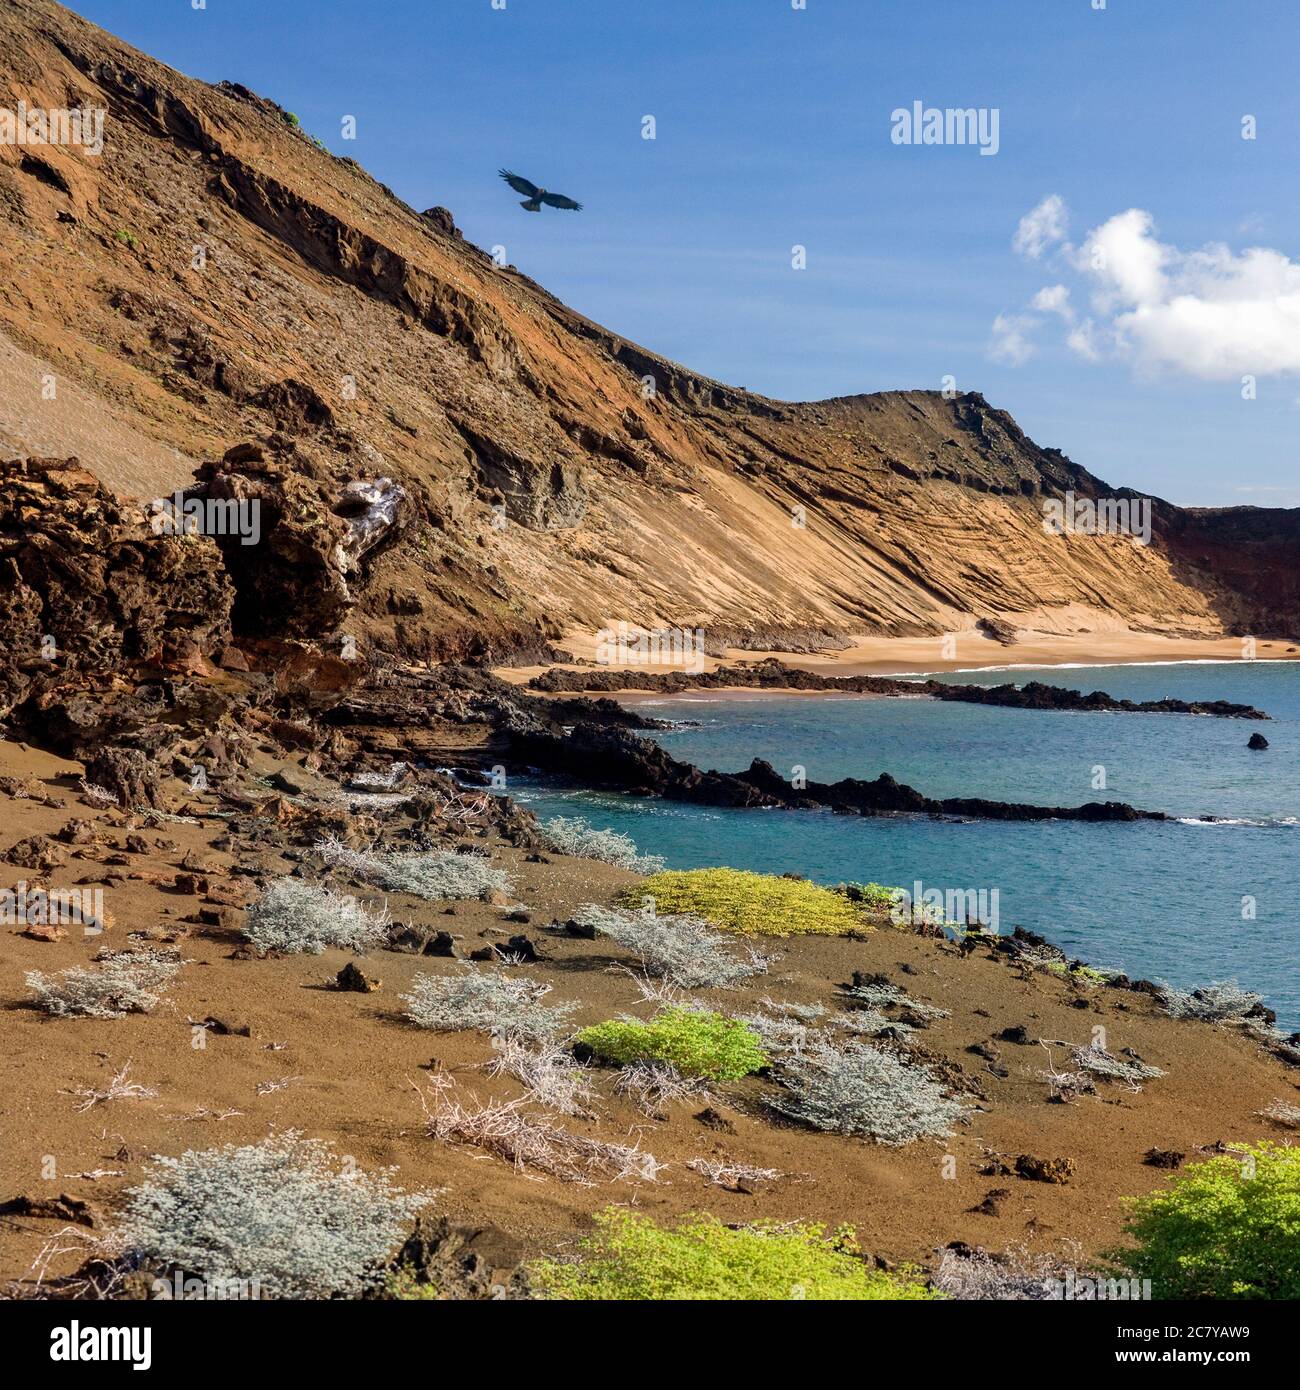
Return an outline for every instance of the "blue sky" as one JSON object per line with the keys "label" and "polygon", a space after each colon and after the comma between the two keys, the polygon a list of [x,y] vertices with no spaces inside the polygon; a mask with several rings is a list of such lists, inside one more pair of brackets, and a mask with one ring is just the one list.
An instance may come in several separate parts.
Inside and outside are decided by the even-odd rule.
{"label": "blue sky", "polygon": [[[351,155],[416,208],[447,205],[468,237],[506,258],[586,315],[695,369],[779,398],[808,399],[891,388],[940,387],[946,375],[1012,412],[1028,433],[1109,479],[1189,504],[1300,506],[1300,179],[1300,88],[1294,80],[1300,10],[1291,0],[1088,0],[805,0],[581,0],[383,0],[205,0],[78,0],[78,12],[191,76],[240,81],[290,109],[335,152]],[[998,108],[1000,150],[990,158],[972,146],[894,144],[890,113],[918,101],[929,107]],[[495,172],[501,164],[584,202],[584,212],[526,214]],[[1047,209],[1012,248],[1022,218],[1054,196]],[[356,139],[340,138],[343,116],[356,116]],[[806,246],[807,269],[791,268],[793,246]],[[1244,116],[1256,118],[1256,139],[1241,139]],[[655,140],[642,139],[644,116],[655,117]],[[1244,375],[1255,377],[1255,399],[1242,399]]]}

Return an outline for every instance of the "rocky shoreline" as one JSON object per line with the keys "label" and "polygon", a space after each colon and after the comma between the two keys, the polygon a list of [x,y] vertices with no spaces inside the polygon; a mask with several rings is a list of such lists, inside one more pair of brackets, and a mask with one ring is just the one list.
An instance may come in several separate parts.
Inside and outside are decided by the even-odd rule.
{"label": "rocky shoreline", "polygon": [[732,689],[790,690],[903,698],[927,697],[943,701],[966,702],[1021,709],[1100,712],[1191,714],[1266,721],[1270,716],[1252,706],[1222,700],[1188,701],[1172,698],[1140,702],[1116,698],[1100,691],[1085,693],[1033,680],[1020,685],[1009,683],[993,686],[865,675],[827,676],[770,659],[737,663],[706,672],[571,669],[556,666],[529,681],[528,688],[548,693],[581,692],[586,694],[638,690],[667,696],[697,690]]}

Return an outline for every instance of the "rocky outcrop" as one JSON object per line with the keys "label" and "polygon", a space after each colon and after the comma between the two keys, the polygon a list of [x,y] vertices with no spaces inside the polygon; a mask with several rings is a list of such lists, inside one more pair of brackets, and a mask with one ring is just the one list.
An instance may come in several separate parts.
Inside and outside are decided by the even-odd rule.
{"label": "rocky outcrop", "polygon": [[331,477],[321,478],[296,448],[281,436],[273,436],[271,446],[252,443],[232,447],[220,462],[202,465],[197,486],[185,493],[186,500],[214,506],[213,520],[222,524],[214,536],[235,589],[234,629],[260,636],[323,636],[335,630],[355,602],[348,580],[362,571],[370,555],[399,534],[407,513],[405,490],[390,478],[354,479],[341,484]]}
{"label": "rocky outcrop", "polygon": [[176,675],[199,668],[228,637],[232,590],[213,542],[199,536],[156,535],[144,511],[113,497],[77,460],[27,459],[0,465],[0,630],[5,658],[0,670],[0,716],[58,692],[105,681],[126,666],[147,666]]}
{"label": "rocky outcrop", "polygon": [[1029,821],[1056,819],[1120,822],[1167,819],[1163,812],[1139,810],[1122,802],[1089,803],[1074,807],[1054,807],[994,801],[978,797],[933,799],[883,773],[870,782],[851,778],[832,783],[790,783],[765,761],[755,759],[746,771],[734,774],[703,770],[675,759],[662,748],[623,729],[578,724],[568,733],[548,728],[511,727],[510,746],[517,759],[569,776],[584,785],[622,790],[633,794],[716,806],[824,810],[867,816],[910,814]]}

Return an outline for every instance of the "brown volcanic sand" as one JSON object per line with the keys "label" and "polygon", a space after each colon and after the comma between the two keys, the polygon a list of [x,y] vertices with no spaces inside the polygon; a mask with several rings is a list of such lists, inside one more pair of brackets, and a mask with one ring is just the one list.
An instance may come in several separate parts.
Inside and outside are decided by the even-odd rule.
{"label": "brown volcanic sand", "polygon": [[[757,1079],[718,1088],[718,1104],[736,1132],[717,1133],[693,1119],[701,1104],[678,1107],[662,1122],[611,1096],[611,1072],[598,1073],[600,1118],[560,1121],[578,1131],[620,1141],[632,1133],[668,1167],[655,1184],[540,1182],[494,1157],[437,1143],[423,1135],[420,1097],[433,1058],[479,1098],[515,1096],[516,1082],[489,1080],[478,1067],[493,1055],[486,1036],[419,1031],[400,1018],[398,997],[417,973],[458,969],[450,962],[379,951],[361,963],[384,983],[378,995],[339,993],[324,986],[351,957],[341,952],[260,961],[231,959],[233,933],[194,926],[181,951],[188,962],[169,997],[150,1015],[111,1020],[51,1019],[25,1006],[24,971],[57,970],[85,962],[102,941],[121,948],[129,931],[178,922],[201,901],[135,878],[104,890],[115,925],[105,938],[42,943],[3,928],[5,1008],[0,1013],[0,1199],[70,1193],[108,1207],[143,1171],[148,1155],[259,1139],[279,1125],[327,1139],[366,1166],[396,1164],[408,1186],[445,1188],[437,1207],[455,1216],[498,1224],[531,1251],[566,1247],[607,1202],[631,1202],[658,1218],[704,1209],[728,1221],[805,1218],[856,1224],[866,1251],[933,1264],[936,1249],[955,1239],[997,1250],[1023,1243],[1046,1249],[1074,1240],[1093,1253],[1119,1234],[1119,1197],[1157,1187],[1164,1175],[1141,1162],[1144,1152],[1259,1138],[1270,1131],[1256,1111],[1295,1089],[1286,1069],[1244,1038],[1218,1028],[1159,1017],[1147,997],[1105,988],[1090,990],[1086,1010],[1070,1007],[1079,990],[1049,973],[1030,976],[980,955],[963,961],[950,946],[883,928],[863,941],[815,937],[765,943],[784,954],[752,988],[703,996],[724,1010],[745,1011],[760,998],[829,1004],[853,970],[883,971],[918,998],[953,1010],[917,1040],[980,1077],[991,1099],[953,1139],[894,1149],[773,1124],[759,1103],[771,1084]],[[612,944],[546,936],[541,928],[587,901],[606,902],[635,876],[592,861],[556,858],[532,865],[514,848],[497,846],[492,855],[513,873],[532,925],[503,925],[504,908],[462,902],[453,912],[397,894],[389,898],[396,915],[453,930],[465,951],[524,929],[554,958],[519,971],[554,984],[554,1000],[580,1000],[579,1025],[646,1008]],[[1128,1045],[1169,1073],[1135,1094],[1113,1085],[1070,1106],[1048,1103],[1042,1047],[997,1043],[1010,1076],[998,1080],[965,1047],[1019,1023],[1034,1036],[1085,1044],[1100,1023],[1112,1052]],[[61,806],[5,798],[0,846],[58,828],[73,816],[95,821],[119,850],[126,836],[75,791],[77,766],[11,743],[0,745],[0,774],[37,774]],[[187,851],[226,866],[231,857],[209,849],[223,825],[214,819],[135,832],[176,842],[176,851],[133,855],[123,872],[171,873]],[[0,1217],[0,1278],[22,1279],[57,1221]],[[720,1157],[800,1175],[746,1194],[722,1190],[682,1165],[695,1156]],[[978,1172],[990,1152],[1076,1159],[1075,1181],[1060,1187]],[[114,1102],[78,1115],[70,1088],[101,1084],[129,1058],[132,1079],[159,1088],[157,1099]],[[211,1016],[252,1025],[253,1037],[207,1035],[198,1050],[188,1021]],[[73,884],[96,868],[74,850],[68,866],[49,875],[53,888]],[[1012,1192],[996,1218],[970,1211],[995,1186]],[[297,1077],[286,1090],[258,1097],[258,1082]],[[6,864],[0,886],[37,875]],[[192,1118],[202,1108],[242,1112],[225,1120]],[[956,1156],[956,1179],[941,1176],[946,1153]],[[122,1171],[96,1181],[75,1175],[97,1169]],[[48,1155],[60,1176],[42,1180]]]}

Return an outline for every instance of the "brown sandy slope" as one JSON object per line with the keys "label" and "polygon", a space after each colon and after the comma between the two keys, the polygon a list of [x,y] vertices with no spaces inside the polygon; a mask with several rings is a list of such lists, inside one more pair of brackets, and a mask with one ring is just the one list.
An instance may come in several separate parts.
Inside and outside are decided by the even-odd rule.
{"label": "brown sandy slope", "polygon": [[[561,1123],[611,1140],[634,1135],[668,1167],[656,1183],[601,1183],[585,1188],[517,1172],[500,1160],[435,1142],[423,1135],[421,1099],[433,1060],[480,1098],[516,1096],[515,1082],[489,1080],[479,1068],[493,1053],[483,1035],[425,1033],[401,1019],[398,997],[417,972],[457,970],[451,962],[379,951],[361,964],[383,981],[380,994],[345,994],[325,987],[349,957],[341,953],[260,960],[234,959],[235,930],[187,923],[203,901],[169,886],[183,857],[193,851],[217,867],[253,866],[248,853],[210,848],[225,826],[206,797],[203,823],[139,827],[137,819],[87,806],[75,788],[76,766],[12,743],[0,745],[0,776],[34,776],[54,804],[3,797],[0,853],[22,837],[56,831],[74,817],[90,820],[101,836],[48,875],[53,887],[109,876],[105,903],[117,921],[104,939],[37,942],[4,927],[0,1026],[0,1200],[70,1193],[110,1209],[121,1190],[140,1178],[148,1155],[263,1138],[273,1127],[294,1126],[330,1141],[365,1165],[396,1164],[406,1185],[444,1187],[440,1211],[504,1228],[526,1252],[570,1247],[592,1211],[610,1202],[633,1202],[656,1217],[709,1209],[726,1220],[808,1218],[857,1224],[866,1251],[934,1264],[937,1249],[956,1239],[998,1250],[1022,1244],[1056,1250],[1075,1240],[1092,1253],[1117,1237],[1120,1196],[1157,1187],[1163,1174],[1141,1161],[1151,1147],[1194,1153],[1197,1146],[1262,1137],[1270,1126],[1254,1112],[1294,1092],[1294,1075],[1246,1039],[1213,1027],[1159,1017],[1146,996],[1110,988],[1082,988],[1043,972],[1028,975],[980,954],[964,960],[949,946],[884,928],[861,940],[817,938],[765,943],[785,954],[752,988],[706,996],[727,1011],[745,1011],[760,998],[828,1004],[854,970],[883,971],[917,998],[952,1010],[916,1039],[978,1080],[988,1098],[953,1139],[894,1150],[775,1124],[762,1106],[772,1084],[757,1079],[718,1088],[715,1104],[735,1128],[721,1133],[696,1122],[697,1103],[652,1120],[612,1094],[610,1073],[599,1073],[597,1118]],[[612,945],[544,934],[546,925],[587,901],[608,902],[633,876],[585,859],[526,863],[520,850],[493,843],[493,860],[510,868],[531,923],[503,924],[504,908],[476,902],[445,908],[395,896],[395,915],[453,930],[462,953],[521,929],[543,944],[551,960],[519,970],[554,985],[554,999],[579,1002],[578,1024],[647,1010]],[[152,1014],[107,1021],[49,1018],[25,1006],[24,972],[80,965],[104,942],[121,948],[135,931],[179,932],[186,965],[170,995]],[[1129,1046],[1168,1072],[1136,1094],[1112,1085],[1073,1105],[1048,1104],[1042,1046],[995,1043],[1008,1076],[996,1077],[966,1048],[1018,1024],[1032,1036],[1086,1043],[1100,1024],[1113,1051]],[[0,1217],[0,1279],[21,1279],[58,1221]],[[794,1175],[749,1193],[724,1191],[682,1165],[696,1156],[723,1157]],[[979,1172],[992,1155],[1075,1159],[1077,1176],[1064,1187]],[[132,1079],[158,1088],[157,1099],[114,1102],[77,1114],[71,1088],[99,1085],[130,1058]],[[189,1019],[250,1023],[252,1037],[206,1034],[199,1049]],[[142,834],[149,848],[116,867],[101,862],[123,849],[127,834]],[[998,1216],[971,1211],[993,1188],[1010,1189]],[[290,869],[290,860],[262,851],[262,877]],[[287,1089],[258,1096],[259,1082],[294,1077]],[[35,875],[4,864],[0,887]],[[955,1178],[943,1177],[944,1155],[955,1157]],[[199,1113],[240,1111],[223,1120]]]}
{"label": "brown sandy slope", "polygon": [[[1196,513],[1156,503],[1157,544],[1146,550],[1121,537],[1048,537],[1041,526],[1044,495],[1099,493],[1105,485],[1056,451],[1041,449],[980,396],[905,390],[798,405],[772,401],[702,378],[587,321],[460,238],[444,209],[419,215],[349,161],[320,151],[290,125],[279,107],[240,88],[188,80],[46,0],[4,0],[0,5],[0,102],[61,107],[78,103],[108,109],[106,150],[97,160],[70,148],[0,148],[0,337],[0,383],[15,378],[17,404],[0,411],[0,440],[19,453],[74,454],[116,487],[169,493],[180,479],[176,456],[217,458],[232,444],[279,430],[362,473],[391,472],[419,499],[421,523],[376,563],[358,622],[381,646],[455,654],[484,639],[498,650],[535,636],[620,622],[686,622],[760,633],[791,626],[912,637],[962,629],[997,615],[1045,633],[1132,629],[1211,637],[1230,631],[1285,637],[1297,626],[1299,514],[1247,508]],[[60,397],[32,402],[30,377],[44,362],[60,377]]]}

